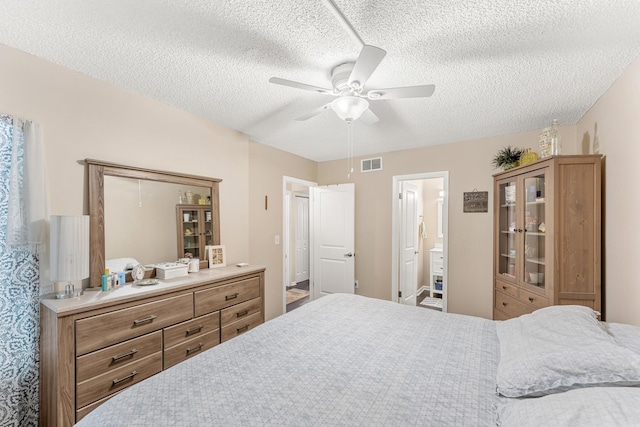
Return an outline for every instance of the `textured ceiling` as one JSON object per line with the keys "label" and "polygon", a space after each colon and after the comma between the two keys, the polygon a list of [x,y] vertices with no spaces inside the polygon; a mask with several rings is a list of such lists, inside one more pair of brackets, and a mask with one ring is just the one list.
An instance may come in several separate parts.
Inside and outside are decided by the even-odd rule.
{"label": "textured ceiling", "polygon": [[[320,0],[99,0],[1,0],[0,42],[69,68],[175,106],[249,135],[253,140],[318,161],[347,157],[347,125],[329,110],[304,122],[293,119],[330,101],[328,96],[267,83],[272,76],[330,88],[330,71],[335,65],[357,59],[360,48]],[[367,87],[389,87],[436,84],[433,97],[371,101],[371,108],[381,120],[370,127],[354,121],[354,152],[357,156],[543,128],[555,117],[563,124],[575,124],[640,53],[640,0],[472,0],[334,0],[366,43],[386,49],[387,55],[368,82]]]}

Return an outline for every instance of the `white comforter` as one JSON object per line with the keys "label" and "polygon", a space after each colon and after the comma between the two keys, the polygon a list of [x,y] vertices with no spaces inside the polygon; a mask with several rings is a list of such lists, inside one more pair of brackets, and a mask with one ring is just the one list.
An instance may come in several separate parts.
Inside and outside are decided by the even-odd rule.
{"label": "white comforter", "polygon": [[301,426],[320,425],[403,426],[420,425],[474,426],[495,425],[495,404],[501,399],[496,394],[496,372],[499,354],[494,322],[485,319],[437,312],[419,307],[408,307],[386,301],[342,294],[328,296],[303,306],[140,383],[117,395],[85,417],[77,426]]}

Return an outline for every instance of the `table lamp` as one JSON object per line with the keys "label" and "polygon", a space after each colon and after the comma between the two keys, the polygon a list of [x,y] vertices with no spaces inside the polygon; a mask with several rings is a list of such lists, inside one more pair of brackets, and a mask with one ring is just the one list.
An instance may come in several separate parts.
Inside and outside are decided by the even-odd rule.
{"label": "table lamp", "polygon": [[89,215],[79,215],[77,216],[50,216],[50,277],[53,282],[67,282],[64,292],[56,293],[56,298],[70,298],[77,297],[83,294],[82,289],[76,290],[73,282],[89,278]]}

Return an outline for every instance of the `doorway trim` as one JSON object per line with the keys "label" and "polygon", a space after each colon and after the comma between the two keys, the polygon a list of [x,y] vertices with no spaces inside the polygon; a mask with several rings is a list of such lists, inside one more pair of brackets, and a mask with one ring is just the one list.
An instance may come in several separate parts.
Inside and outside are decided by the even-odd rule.
{"label": "doorway trim", "polygon": [[[283,201],[283,226],[282,230],[283,239],[289,237],[290,224],[291,220],[290,215],[287,211],[288,205],[287,201],[288,195],[287,184],[296,184],[308,187],[315,187],[319,185],[315,182],[309,181],[287,176],[283,176],[283,185],[282,189]],[[289,271],[288,264],[291,254],[286,252],[290,250],[290,245],[284,244],[282,246],[282,285],[281,289],[282,295],[282,314],[286,313],[286,289],[289,284],[289,276],[284,274]],[[313,299],[313,284],[310,276],[309,286],[310,299]],[[309,232],[309,236],[310,242],[313,238],[313,234],[311,229]],[[310,267],[310,274],[311,276],[311,265]]]}
{"label": "doorway trim", "polygon": [[391,301],[399,302],[398,292],[399,288],[398,278],[399,248],[398,240],[399,236],[399,230],[398,226],[399,216],[398,195],[400,191],[400,182],[407,181],[442,178],[444,195],[443,196],[442,221],[443,241],[443,312],[447,312],[448,294],[448,226],[449,171],[439,171],[437,172],[430,172],[393,176],[392,203],[392,240],[391,244],[392,250],[391,268],[392,272],[392,284]]}

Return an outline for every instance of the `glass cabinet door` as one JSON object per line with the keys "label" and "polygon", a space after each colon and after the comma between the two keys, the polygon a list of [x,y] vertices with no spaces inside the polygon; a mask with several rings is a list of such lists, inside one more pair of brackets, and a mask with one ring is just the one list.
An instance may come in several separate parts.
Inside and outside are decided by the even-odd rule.
{"label": "glass cabinet door", "polygon": [[512,280],[516,280],[516,262],[518,254],[517,235],[517,216],[516,211],[517,183],[515,178],[512,180],[507,180],[500,182],[498,188],[499,196],[498,253],[498,257],[497,274],[506,279]]}
{"label": "glass cabinet door", "polygon": [[213,245],[213,232],[212,211],[209,209],[204,209],[204,230],[203,232],[205,245]]}
{"label": "glass cabinet door", "polygon": [[521,189],[524,200],[523,206],[522,231],[524,241],[523,254],[523,260],[524,270],[521,279],[524,282],[542,289],[545,287],[545,260],[546,232],[545,219],[546,211],[545,188],[545,176],[544,171],[538,171],[533,173],[523,176]]}
{"label": "glass cabinet door", "polygon": [[181,212],[183,216],[182,221],[182,226],[183,252],[182,257],[193,258],[200,258],[200,238],[202,232],[200,228],[199,217],[200,211],[196,209],[185,209]]}

